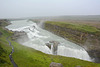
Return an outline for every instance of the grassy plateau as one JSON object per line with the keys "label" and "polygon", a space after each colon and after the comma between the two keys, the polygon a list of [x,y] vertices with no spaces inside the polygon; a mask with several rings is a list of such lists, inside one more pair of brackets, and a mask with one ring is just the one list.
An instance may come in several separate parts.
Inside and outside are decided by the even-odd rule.
{"label": "grassy plateau", "polygon": [[47,21],[46,23],[59,26],[72,29],[75,30],[81,31],[89,33],[93,33],[100,32],[100,30],[95,27],[87,25],[88,24],[82,24],[76,23],[64,22],[59,22],[51,21]]}

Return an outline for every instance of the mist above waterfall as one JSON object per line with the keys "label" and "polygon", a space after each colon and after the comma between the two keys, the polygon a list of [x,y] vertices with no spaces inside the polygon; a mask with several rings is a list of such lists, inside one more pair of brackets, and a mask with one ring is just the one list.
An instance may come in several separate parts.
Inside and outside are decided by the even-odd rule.
{"label": "mist above waterfall", "polygon": [[[48,43],[51,41],[55,41],[59,42],[59,43],[56,48],[56,54],[59,55],[65,56],[68,57],[72,57],[84,60],[91,61],[92,61],[87,52],[81,47],[76,44],[73,43],[62,38],[47,31],[41,28],[43,23],[42,21],[41,23],[37,25],[37,24],[31,21],[25,20],[19,20],[17,21],[11,21],[12,24],[6,27],[7,28],[10,30],[15,31],[24,31],[26,33],[29,40],[24,42],[22,42],[20,41],[21,44],[35,49],[48,54],[55,54],[55,52],[53,52],[54,50],[53,51],[54,47],[52,43],[51,48],[51,49],[45,44]],[[22,40],[24,39],[23,37]]]}

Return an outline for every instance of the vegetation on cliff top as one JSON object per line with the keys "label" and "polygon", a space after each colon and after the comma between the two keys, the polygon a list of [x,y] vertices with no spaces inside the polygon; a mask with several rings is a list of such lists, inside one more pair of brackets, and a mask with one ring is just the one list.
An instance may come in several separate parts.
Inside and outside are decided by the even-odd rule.
{"label": "vegetation on cliff top", "polygon": [[72,30],[76,30],[88,33],[92,33],[93,34],[99,32],[100,32],[100,30],[95,27],[83,24],[78,24],[67,22],[62,22],[50,21],[45,22],[47,23],[59,26],[72,29]]}
{"label": "vegetation on cliff top", "polygon": [[[77,66],[88,67],[100,67],[100,64],[98,64],[90,62],[77,59],[73,58],[60,56],[56,56],[45,54],[32,48],[27,47],[19,44],[14,41],[13,41],[10,39],[11,42],[14,47],[14,51],[15,51],[12,56],[13,56],[13,58],[16,63],[19,67],[49,67],[49,66],[51,62],[55,62],[62,63],[64,67],[73,67]],[[9,56],[9,55],[11,51],[11,46],[10,48],[8,41],[7,43],[6,37],[13,35],[11,34],[13,33],[9,31],[4,29],[5,28],[0,27],[0,32],[2,32],[2,35],[0,35],[0,54],[1,52],[0,59],[0,67],[13,67],[10,61]]]}

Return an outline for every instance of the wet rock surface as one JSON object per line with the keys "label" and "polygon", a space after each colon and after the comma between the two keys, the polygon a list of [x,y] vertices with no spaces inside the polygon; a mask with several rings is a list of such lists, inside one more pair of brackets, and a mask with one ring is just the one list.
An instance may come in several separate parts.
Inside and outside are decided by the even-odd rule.
{"label": "wet rock surface", "polygon": [[59,44],[61,44],[57,41],[49,41],[49,43],[46,43],[46,47],[47,45],[49,49],[52,50],[53,55],[57,55],[58,45]]}
{"label": "wet rock surface", "polygon": [[99,51],[97,50],[89,50],[91,51],[87,51],[90,56],[94,61],[94,62],[99,63],[100,63],[100,49]]}
{"label": "wet rock surface", "polygon": [[46,43],[46,46],[50,47],[48,48],[51,49],[51,44],[50,43]]}

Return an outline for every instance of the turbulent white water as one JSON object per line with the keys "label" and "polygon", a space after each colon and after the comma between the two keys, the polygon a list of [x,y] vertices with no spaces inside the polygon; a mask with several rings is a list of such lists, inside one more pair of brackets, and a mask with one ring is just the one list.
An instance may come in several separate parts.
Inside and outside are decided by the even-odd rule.
{"label": "turbulent white water", "polygon": [[75,44],[60,37],[49,32],[45,30],[40,28],[37,24],[31,21],[25,20],[20,20],[18,21],[11,21],[12,24],[6,27],[7,28],[10,30],[15,31],[25,31],[27,33],[29,40],[26,42],[22,43],[23,45],[34,48],[35,49],[43,52],[48,54],[52,54],[52,50],[48,48],[45,44],[46,43],[48,43],[50,41],[56,41],[60,42],[59,46],[58,44],[57,55],[60,55],[69,57],[73,57],[84,60],[91,61],[91,59],[86,51],[81,47]]}

